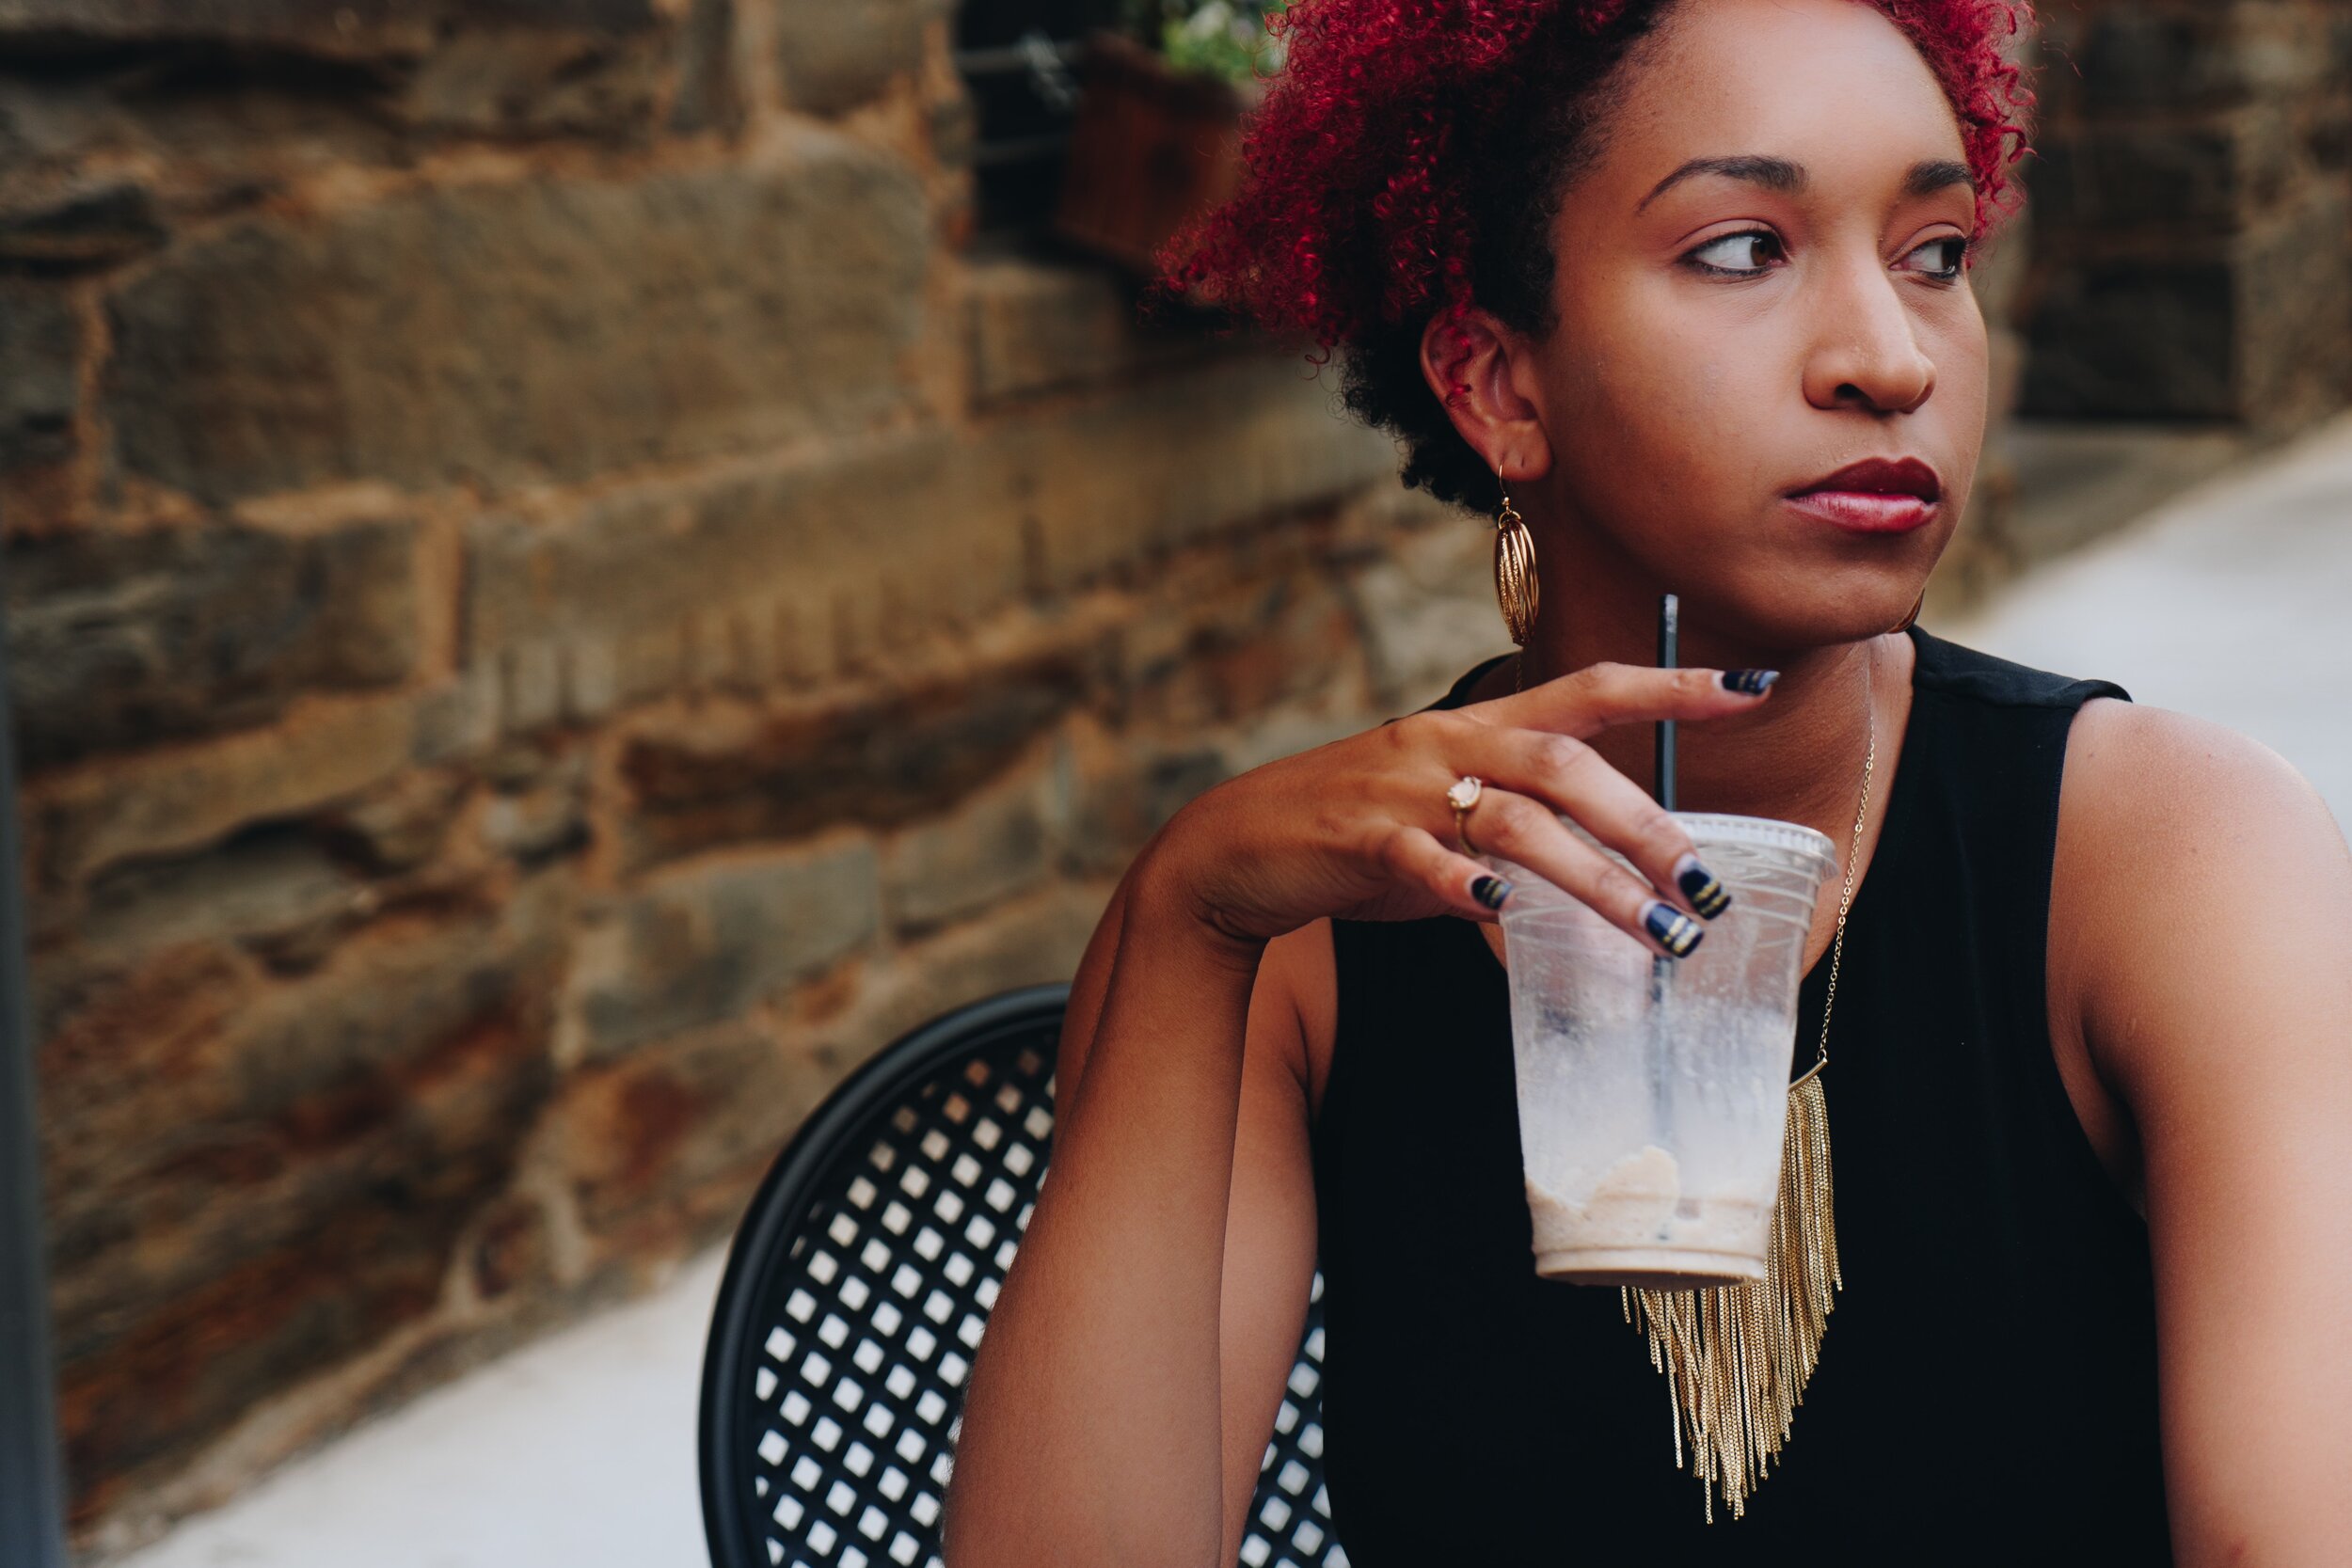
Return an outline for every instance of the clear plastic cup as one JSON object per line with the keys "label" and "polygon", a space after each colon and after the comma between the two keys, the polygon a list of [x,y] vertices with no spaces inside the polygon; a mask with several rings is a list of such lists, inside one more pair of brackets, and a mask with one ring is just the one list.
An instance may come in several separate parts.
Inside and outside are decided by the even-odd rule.
{"label": "clear plastic cup", "polygon": [[[1500,918],[1505,944],[1523,1161],[1538,1275],[1581,1283],[1689,1288],[1763,1277],[1779,1176],[1804,953],[1820,889],[1836,868],[1832,841],[1803,825],[1758,817],[1676,813],[1704,862],[1734,899],[1689,958],[1655,961],[1652,949],[1526,867],[1495,855],[1477,857],[1518,886]],[[1589,844],[1593,837],[1564,814],[1562,822]]]}

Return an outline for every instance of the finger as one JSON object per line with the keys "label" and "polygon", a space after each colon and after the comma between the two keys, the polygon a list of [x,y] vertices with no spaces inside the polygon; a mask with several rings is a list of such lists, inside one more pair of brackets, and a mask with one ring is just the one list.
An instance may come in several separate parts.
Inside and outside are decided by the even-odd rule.
{"label": "finger", "polygon": [[1486,853],[1529,868],[1661,954],[1680,958],[1694,950],[1705,934],[1701,923],[1660,898],[1651,885],[1568,831],[1546,803],[1526,796],[1488,787],[1471,811],[1470,841]]}
{"label": "finger", "polygon": [[1473,918],[1491,921],[1514,889],[1511,881],[1480,863],[1444,847],[1430,832],[1411,824],[1399,824],[1383,845],[1383,866],[1397,881],[1424,888],[1450,906]]}
{"label": "finger", "polygon": [[[1486,764],[1467,768],[1492,784],[1547,803],[1566,814],[1602,844],[1625,855],[1656,890],[1667,893],[1689,911],[1711,921],[1729,908],[1732,898],[1720,879],[1704,863],[1689,832],[1645,790],[1582,740],[1547,731],[1495,728],[1469,739],[1473,752],[1486,753]],[[1476,821],[1485,801],[1470,810],[1472,837],[1479,835]]]}
{"label": "finger", "polygon": [[1453,710],[1491,722],[1548,731],[1586,738],[1614,725],[1668,719],[1698,721],[1749,711],[1767,698],[1778,671],[1726,671],[1696,667],[1671,670],[1602,661],[1555,678],[1525,691]]}

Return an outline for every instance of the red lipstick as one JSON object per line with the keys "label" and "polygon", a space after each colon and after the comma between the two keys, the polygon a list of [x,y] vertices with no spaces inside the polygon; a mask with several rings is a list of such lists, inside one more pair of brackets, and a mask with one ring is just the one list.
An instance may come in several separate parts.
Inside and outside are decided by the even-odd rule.
{"label": "red lipstick", "polygon": [[1908,532],[1932,518],[1941,497],[1940,480],[1932,467],[1915,457],[1896,459],[1872,458],[1851,464],[1788,494],[1787,499],[1793,507],[1850,531],[1871,533]]}

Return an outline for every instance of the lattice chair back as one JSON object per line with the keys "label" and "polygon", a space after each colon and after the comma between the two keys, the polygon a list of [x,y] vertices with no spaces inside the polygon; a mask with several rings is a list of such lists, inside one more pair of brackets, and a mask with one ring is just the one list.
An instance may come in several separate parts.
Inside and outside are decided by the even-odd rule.
{"label": "lattice chair back", "polygon": [[[897,1039],[841,1085],[779,1154],[737,1231],[719,1292],[706,1354],[698,1426],[704,1521],[715,1568],[938,1568],[942,1508],[971,1359],[1027,1221],[1052,1148],[1054,1064],[1068,985],[1027,986],[955,1009]],[[1316,1273],[1302,1344],[1264,1460],[1239,1560],[1244,1568],[1345,1568],[1347,1559],[1332,1535],[1321,1464],[1322,1275]]]}

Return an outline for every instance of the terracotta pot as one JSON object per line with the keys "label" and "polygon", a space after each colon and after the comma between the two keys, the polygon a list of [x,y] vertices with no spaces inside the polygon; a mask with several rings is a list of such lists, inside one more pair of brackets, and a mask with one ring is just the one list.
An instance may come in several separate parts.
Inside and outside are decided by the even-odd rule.
{"label": "terracotta pot", "polygon": [[1070,240],[1149,276],[1155,249],[1190,219],[1232,196],[1242,182],[1241,119],[1263,89],[1205,73],[1175,71],[1160,55],[1117,34],[1089,34],[1081,74],[1081,94],[1068,149],[1053,228]]}

